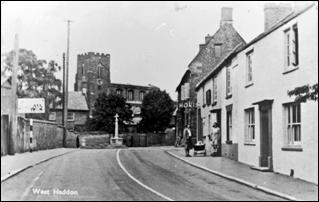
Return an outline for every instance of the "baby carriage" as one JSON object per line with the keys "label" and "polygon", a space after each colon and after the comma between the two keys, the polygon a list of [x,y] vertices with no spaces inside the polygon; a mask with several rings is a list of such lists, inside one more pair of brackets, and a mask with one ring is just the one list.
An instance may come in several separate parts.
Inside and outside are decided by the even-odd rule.
{"label": "baby carriage", "polygon": [[206,152],[205,145],[202,141],[198,141],[194,146],[194,156],[196,156],[198,154],[203,154],[205,157],[207,153]]}

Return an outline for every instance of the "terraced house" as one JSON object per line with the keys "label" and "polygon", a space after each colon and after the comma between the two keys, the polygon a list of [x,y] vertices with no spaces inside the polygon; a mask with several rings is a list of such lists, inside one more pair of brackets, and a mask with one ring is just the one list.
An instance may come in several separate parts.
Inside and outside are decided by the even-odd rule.
{"label": "terraced house", "polygon": [[301,102],[295,102],[294,97],[290,97],[287,92],[299,86],[318,83],[318,47],[314,44],[318,44],[318,5],[312,4],[302,8],[298,7],[292,8],[287,5],[265,4],[265,31],[243,47],[238,46],[229,54],[208,74],[196,85],[198,103],[200,110],[205,111],[205,96],[208,90],[212,91],[212,102],[214,106],[209,106],[209,110],[202,114],[202,118],[213,116],[214,111],[220,111],[222,142],[222,155],[226,156],[250,165],[254,169],[265,171],[273,171],[309,181],[318,184],[318,103],[314,101]]}
{"label": "terraced house", "polygon": [[236,46],[241,43],[245,43],[244,39],[241,37],[233,26],[232,12],[233,12],[232,8],[225,7],[221,9],[221,16],[220,27],[213,36],[207,35],[205,38],[205,43],[199,45],[199,52],[189,64],[179,84],[176,89],[178,93],[178,109],[176,115],[176,132],[178,136],[182,136],[183,131],[186,126],[190,125],[193,138],[194,140],[196,137],[197,133],[201,139],[202,135],[202,131],[201,108],[197,108],[197,99],[195,89],[196,84]]}

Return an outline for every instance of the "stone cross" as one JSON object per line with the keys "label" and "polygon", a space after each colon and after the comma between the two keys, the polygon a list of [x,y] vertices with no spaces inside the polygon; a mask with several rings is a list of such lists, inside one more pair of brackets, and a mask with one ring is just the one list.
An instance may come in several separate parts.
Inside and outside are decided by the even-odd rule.
{"label": "stone cross", "polygon": [[115,133],[114,137],[117,138],[118,138],[118,117],[119,117],[117,113],[114,117],[115,117]]}

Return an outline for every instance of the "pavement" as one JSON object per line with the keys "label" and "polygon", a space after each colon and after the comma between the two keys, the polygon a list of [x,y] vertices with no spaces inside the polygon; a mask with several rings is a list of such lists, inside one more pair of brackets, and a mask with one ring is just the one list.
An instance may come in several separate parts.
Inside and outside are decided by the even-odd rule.
{"label": "pavement", "polygon": [[185,157],[184,149],[180,148],[175,148],[167,151],[168,154],[191,165],[214,174],[225,178],[245,185],[256,189],[268,193],[281,197],[288,200],[304,201],[318,201],[318,185],[298,179],[294,178],[284,175],[272,172],[262,172],[250,169],[250,166],[239,162],[222,157],[209,157],[211,156],[201,157],[199,156],[193,157],[193,151],[191,151],[191,157]]}
{"label": "pavement", "polygon": [[43,150],[35,151],[31,153],[32,152],[20,153],[16,153],[15,155],[11,155],[1,156],[1,182],[2,182],[14,176],[27,169],[56,157],[78,150],[79,149],[63,148],[56,148],[58,149]]}
{"label": "pavement", "polygon": [[70,153],[39,164],[1,183],[1,200],[21,200],[44,201],[61,200],[66,201],[83,200],[132,201],[175,201],[200,201],[198,200],[211,201],[237,200],[244,201],[274,201],[283,199],[212,174],[187,164],[169,155],[165,152],[167,148],[157,147],[148,147],[146,148],[106,149],[85,149]]}

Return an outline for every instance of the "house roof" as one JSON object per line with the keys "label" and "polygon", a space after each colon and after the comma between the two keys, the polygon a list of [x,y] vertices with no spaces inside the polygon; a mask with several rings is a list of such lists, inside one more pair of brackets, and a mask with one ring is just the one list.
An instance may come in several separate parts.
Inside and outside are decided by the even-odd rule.
{"label": "house roof", "polygon": [[183,76],[176,89],[177,92],[179,89],[186,77],[190,72],[191,72],[188,68],[183,75]]}
{"label": "house roof", "polygon": [[225,63],[229,59],[236,55],[240,52],[244,50],[253,44],[257,42],[265,37],[282,26],[290,21],[296,17],[302,14],[308,10],[316,4],[313,3],[309,5],[302,9],[297,11],[293,11],[277,23],[274,25],[268,30],[267,30],[256,37],[251,41],[245,45],[241,44],[240,44],[233,49],[229,54],[225,56],[223,60],[213,68],[213,70],[204,77],[201,81],[196,84],[195,90],[197,90],[214,74],[219,71],[220,67],[222,67]]}
{"label": "house roof", "polygon": [[226,62],[235,55],[237,54],[237,51],[241,49],[244,45],[243,43],[240,43],[227,54],[212,70],[200,81],[196,84],[195,90],[197,90],[209,79],[217,72],[221,69]]}
{"label": "house roof", "polygon": [[[88,107],[86,97],[80,92],[68,92],[68,110],[89,111]],[[62,108],[61,104],[60,106],[58,106],[54,109],[62,109]]]}
{"label": "house roof", "polygon": [[195,61],[196,61],[198,57],[199,57],[201,52],[206,49],[206,48],[213,39],[215,39],[216,35],[220,33],[218,32],[222,32],[222,28],[225,28],[233,30],[238,36],[239,38],[240,36],[241,41],[245,41],[242,37],[235,29],[233,26],[234,25],[229,24],[225,24],[221,26],[218,29],[210,38],[204,45],[203,43],[203,48],[201,48],[197,54],[189,64],[188,67]]}

